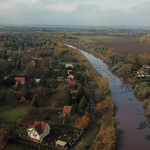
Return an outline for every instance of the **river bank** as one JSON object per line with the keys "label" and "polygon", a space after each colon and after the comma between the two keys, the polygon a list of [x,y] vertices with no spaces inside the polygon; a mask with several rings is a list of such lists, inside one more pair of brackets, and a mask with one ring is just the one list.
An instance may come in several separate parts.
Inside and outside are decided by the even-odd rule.
{"label": "river bank", "polygon": [[150,129],[149,124],[144,114],[142,103],[138,101],[134,95],[132,90],[131,85],[124,85],[121,79],[113,75],[109,70],[107,65],[103,63],[103,61],[85,52],[81,51],[84,55],[91,63],[98,72],[103,76],[108,75],[110,80],[109,81],[110,90],[111,92],[110,93],[113,99],[114,99],[117,106],[118,110],[116,113],[115,117],[118,121],[121,128],[122,128],[123,132],[120,136],[120,140],[118,149],[121,150],[126,150],[126,149],[130,150],[136,149],[134,150],[139,150],[143,149],[148,150],[150,147],[149,138],[150,134],[149,136]]}
{"label": "river bank", "polygon": [[[114,102],[110,95],[110,89],[109,91],[108,81],[109,81],[107,77],[102,77],[98,72],[92,65],[89,61],[89,60],[84,58],[84,55],[80,52],[76,51],[76,49],[71,49],[76,53],[78,53],[78,55],[77,59],[81,62],[83,62],[83,65],[88,69],[87,76],[91,78],[92,82],[92,88],[94,91],[95,108],[94,112],[95,116],[94,130],[93,131],[89,137],[84,147],[81,148],[84,149],[90,149],[94,150],[105,149],[110,149],[115,150],[117,148],[119,136],[119,128],[118,128],[116,119],[113,117],[115,113],[116,109],[115,103]],[[75,48],[70,46],[69,46],[71,48]]]}

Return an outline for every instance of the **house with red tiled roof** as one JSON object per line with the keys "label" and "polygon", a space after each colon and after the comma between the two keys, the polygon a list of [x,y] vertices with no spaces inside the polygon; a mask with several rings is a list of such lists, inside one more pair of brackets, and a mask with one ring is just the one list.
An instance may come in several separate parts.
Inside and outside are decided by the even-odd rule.
{"label": "house with red tiled roof", "polygon": [[68,86],[68,87],[73,88],[75,88],[76,84],[76,82],[74,81],[69,81]]}
{"label": "house with red tiled roof", "polygon": [[42,141],[44,137],[45,137],[49,134],[51,129],[49,125],[47,124],[49,123],[45,123],[42,121],[43,122],[35,121],[33,125],[31,127],[30,125],[28,129],[27,130],[28,136],[33,139],[40,141]]}
{"label": "house with red tiled roof", "polygon": [[149,69],[139,69],[138,71],[137,69],[137,74],[142,75],[143,74],[144,75],[148,75],[148,73]]}
{"label": "house with red tiled roof", "polygon": [[72,106],[64,106],[63,110],[63,114],[66,115],[68,115],[69,117]]}
{"label": "house with red tiled roof", "polygon": [[67,76],[67,80],[68,79],[74,80],[74,75],[70,74]]}
{"label": "house with red tiled roof", "polygon": [[21,84],[24,84],[25,82],[25,77],[15,77],[16,84],[16,86],[19,80],[20,80]]}

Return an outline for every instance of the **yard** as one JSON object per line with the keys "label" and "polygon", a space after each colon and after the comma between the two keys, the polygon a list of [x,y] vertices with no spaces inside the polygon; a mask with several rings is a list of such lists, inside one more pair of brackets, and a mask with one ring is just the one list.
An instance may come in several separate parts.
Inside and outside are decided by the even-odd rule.
{"label": "yard", "polygon": [[16,104],[15,108],[14,106],[13,108],[12,105],[1,105],[0,108],[0,121],[3,122],[19,122],[27,115],[28,111],[28,106],[25,104]]}

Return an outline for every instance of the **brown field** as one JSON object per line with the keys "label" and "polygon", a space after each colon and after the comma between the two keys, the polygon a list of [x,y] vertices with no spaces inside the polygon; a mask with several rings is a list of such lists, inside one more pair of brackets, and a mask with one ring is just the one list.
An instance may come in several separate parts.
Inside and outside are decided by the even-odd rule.
{"label": "brown field", "polygon": [[130,53],[135,53],[137,54],[146,53],[150,54],[150,44],[146,44],[142,43],[139,42],[140,38],[140,37],[123,36],[119,37],[120,36],[117,37],[113,39],[106,38],[102,39],[91,39],[93,38],[87,39],[82,39],[83,41],[88,42],[94,42],[99,45],[104,45],[108,47],[112,47],[114,48],[114,52],[115,52],[121,55],[126,56]]}

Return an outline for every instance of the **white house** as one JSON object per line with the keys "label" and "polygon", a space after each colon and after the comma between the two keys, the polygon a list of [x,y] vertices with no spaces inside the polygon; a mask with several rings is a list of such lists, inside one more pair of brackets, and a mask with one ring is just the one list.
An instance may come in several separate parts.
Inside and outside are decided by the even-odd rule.
{"label": "white house", "polygon": [[49,123],[45,123],[42,121],[43,122],[35,121],[33,125],[34,126],[29,126],[28,130],[27,128],[28,135],[30,138],[40,141],[42,141],[44,137],[48,135],[50,133],[50,129],[51,130],[49,125],[47,124]]}
{"label": "white house", "polygon": [[74,69],[74,65],[72,64],[66,64],[66,68],[71,67],[73,69]]}

